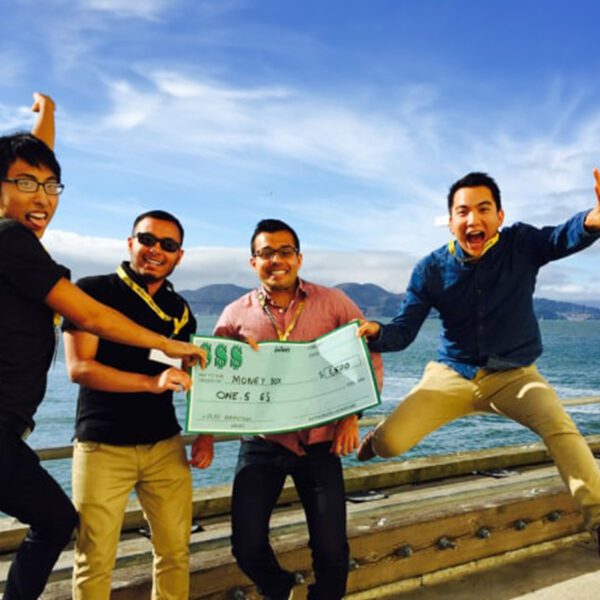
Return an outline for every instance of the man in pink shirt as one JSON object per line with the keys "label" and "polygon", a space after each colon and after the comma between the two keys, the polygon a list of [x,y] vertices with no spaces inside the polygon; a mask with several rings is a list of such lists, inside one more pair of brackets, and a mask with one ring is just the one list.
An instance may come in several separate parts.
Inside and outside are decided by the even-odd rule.
{"label": "man in pink shirt", "polygon": [[[288,474],[292,477],[305,511],[309,531],[315,582],[309,586],[308,599],[337,600],[345,595],[349,556],[346,529],[345,492],[340,456],[350,454],[358,445],[358,416],[351,415],[323,426],[275,435],[244,437],[241,443],[232,495],[232,551],[241,569],[256,585],[263,598],[278,600],[291,598],[295,579],[294,574],[281,568],[269,543],[269,525],[270,517]],[[258,222],[252,238],[250,264],[260,278],[260,286],[227,306],[215,326],[214,335],[249,341],[279,340],[308,341],[325,334],[349,321],[362,318],[361,310],[339,289],[328,288],[301,280],[297,275],[302,263],[299,239],[293,229],[282,221],[271,219]],[[192,450],[192,463],[206,460],[206,455],[212,453],[209,436],[200,436]],[[380,355],[372,354],[373,363],[380,388],[383,380],[383,368]]]}

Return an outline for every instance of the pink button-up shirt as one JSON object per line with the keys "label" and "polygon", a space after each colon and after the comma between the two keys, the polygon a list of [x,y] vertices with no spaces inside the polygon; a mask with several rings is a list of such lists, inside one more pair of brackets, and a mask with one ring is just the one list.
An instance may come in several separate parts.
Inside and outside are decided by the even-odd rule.
{"label": "pink button-up shirt", "polygon": [[[340,289],[330,288],[299,280],[299,285],[294,298],[286,309],[281,309],[272,302],[267,291],[263,290],[272,315],[281,331],[285,331],[294,317],[299,302],[304,300],[305,304],[288,338],[289,341],[310,341],[354,319],[363,318],[361,311],[351,299]],[[216,336],[237,339],[252,338],[258,342],[278,339],[274,325],[262,307],[258,299],[257,290],[253,290],[227,306],[219,318],[214,330]],[[267,439],[279,443],[299,455],[305,454],[303,445],[329,441],[333,440],[336,422],[321,426],[292,432],[263,436]],[[379,353],[371,353],[372,363],[380,390],[383,382],[383,363]]]}

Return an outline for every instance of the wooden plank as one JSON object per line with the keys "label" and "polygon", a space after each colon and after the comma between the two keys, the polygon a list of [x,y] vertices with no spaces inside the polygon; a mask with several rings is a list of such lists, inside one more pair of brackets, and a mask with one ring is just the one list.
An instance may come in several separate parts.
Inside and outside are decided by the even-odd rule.
{"label": "wooden plank", "polygon": [[[424,459],[402,463],[385,463],[350,469],[346,473],[350,489],[372,488],[374,482],[388,486],[389,498],[371,504],[349,505],[349,530],[353,555],[359,566],[360,581],[367,585],[383,585],[389,576],[393,580],[426,570],[425,564],[439,570],[478,557],[484,549],[497,553],[509,550],[517,544],[532,543],[547,539],[548,535],[565,535],[582,529],[578,512],[560,502],[571,503],[553,465],[539,466],[517,477],[497,480],[472,475],[473,466],[490,467],[497,463],[498,454],[510,464],[542,460],[540,445],[526,447],[498,449]],[[236,567],[230,554],[228,525],[224,521],[227,515],[222,513],[222,503],[229,500],[229,485],[205,491],[206,506],[218,515],[210,518],[214,523],[207,526],[208,532],[195,538],[192,544],[195,579],[198,585],[216,598],[229,594],[233,585],[245,587],[250,584]],[[277,511],[273,519],[273,533],[278,554],[294,570],[310,571],[310,558],[306,545],[306,529],[302,512],[296,507]],[[117,589],[122,578],[137,589],[146,589],[149,585],[151,550],[147,540],[138,540],[136,549],[120,559],[115,575]],[[518,520],[507,507],[517,501],[531,506],[534,499],[548,495],[562,499],[543,506],[546,511],[560,510],[563,514],[558,524],[549,525],[542,512],[522,513],[520,518],[532,522],[524,535],[506,524],[507,515]],[[443,531],[448,538],[460,541],[460,551],[449,550],[443,553],[434,545],[433,535]],[[475,525],[488,527],[492,535],[486,540],[474,539],[473,532]],[[415,559],[401,560],[397,550],[406,545],[413,546]],[[55,578],[70,578],[70,559],[53,574]],[[20,528],[4,522],[6,537],[14,539]],[[138,509],[133,504],[127,516],[130,526],[136,525]],[[484,518],[476,512],[491,507],[498,512],[493,519],[490,513]],[[462,476],[438,481],[440,474],[450,472]],[[288,502],[294,497],[288,485],[284,498]],[[424,479],[434,479],[426,483],[413,484]],[[222,590],[224,580],[229,587]],[[412,563],[412,571],[405,566]],[[359,576],[353,573],[351,581]]]}
{"label": "wooden plank", "polygon": [[[529,445],[506,447],[398,461],[377,462],[358,467],[345,469],[344,474],[347,492],[374,489],[385,489],[402,485],[419,483],[466,475],[474,471],[501,468],[509,469],[523,466],[550,462],[550,456],[542,443]],[[231,485],[223,485],[194,490],[193,512],[195,519],[229,514],[231,503]],[[0,553],[12,551],[18,547],[28,528],[13,519],[0,519]],[[135,530],[145,525],[143,513],[137,500],[131,500],[128,505],[123,525],[123,531]],[[293,485],[288,480],[279,500],[279,505],[290,504],[298,499]],[[587,437],[586,440],[594,452],[600,452],[600,435]]]}
{"label": "wooden plank", "polygon": [[[420,593],[423,589],[444,584],[443,590],[444,598],[452,597],[451,589],[463,600],[486,596],[486,592],[493,592],[494,597],[500,598],[499,591],[504,589],[507,598],[519,597],[532,591],[531,582],[527,585],[530,567],[539,568],[540,563],[544,560],[543,573],[536,580],[542,589],[550,578],[558,577],[562,581],[565,575],[564,556],[569,560],[578,560],[578,564],[573,564],[568,570],[569,575],[574,576],[597,571],[597,554],[584,547],[589,546],[587,533],[568,536],[466,563],[431,573],[417,576],[347,595],[345,600],[396,600],[413,598],[407,594],[416,593],[421,597]],[[544,559],[547,555],[551,570],[555,565],[561,567],[558,573],[553,574],[549,573]],[[514,578],[516,573],[519,577],[518,581],[507,581],[506,576]],[[471,585],[464,579],[471,578]],[[518,571],[527,570],[527,574]],[[481,581],[482,585],[474,584]]]}
{"label": "wooden plank", "polygon": [[[546,474],[554,469],[545,467],[513,481],[493,480],[493,486],[481,485],[482,478],[470,477],[460,482],[444,483],[448,490],[438,492],[438,499],[429,499],[430,492],[443,486],[421,486],[393,491],[391,498],[368,505],[359,505],[349,514],[349,531],[352,556],[359,568],[349,576],[349,594],[391,582],[504,552],[582,530],[581,519],[557,477]],[[228,526],[215,519],[207,528],[207,532],[194,536],[191,576],[192,598],[206,599],[231,598],[232,588],[251,589],[250,583],[237,568],[230,552]],[[310,576],[310,557],[306,542],[306,529],[302,513],[297,506],[274,514],[272,534],[278,556],[288,568],[303,571],[308,581]],[[151,554],[148,547],[145,556],[146,563],[129,561],[128,566],[115,569],[115,590],[112,597],[119,600],[139,600],[149,594]],[[457,549],[440,550],[436,544],[443,535],[457,543]],[[52,587],[53,600],[62,600],[60,589],[68,595],[68,581]],[[413,546],[413,556],[403,558],[399,551],[405,545]],[[515,530],[514,522],[520,519],[529,523],[524,531]],[[490,538],[479,538],[476,533],[484,526],[490,531]],[[559,510],[562,517],[557,521],[550,521],[547,514]],[[303,590],[298,590],[297,598],[302,598]]]}
{"label": "wooden plank", "polygon": [[[35,450],[40,460],[49,460],[68,459],[72,458],[73,445],[65,446],[36,449]],[[600,396],[589,396],[584,397],[560,400],[565,407],[570,407],[600,403]],[[359,423],[360,427],[373,427],[383,420],[383,416],[379,417],[367,417],[360,419]],[[239,436],[225,435],[227,436],[215,436],[215,442],[225,442],[239,439]],[[195,434],[188,434],[183,436],[185,445],[191,445],[196,436]],[[500,415],[482,412],[472,413],[478,415],[504,417]]]}
{"label": "wooden plank", "polygon": [[[389,523],[374,534],[351,537],[352,554],[360,567],[350,575],[349,591],[358,591],[421,574],[435,571],[474,560],[581,531],[582,525],[581,517],[568,495],[556,489],[530,499],[517,499],[509,503],[488,504],[484,507],[463,507],[458,511],[441,511],[436,515],[421,515],[424,520]],[[477,533],[483,527],[490,532],[490,538],[478,538]],[[442,538],[447,539],[453,547],[442,549],[437,545]],[[516,530],[515,523],[520,520],[527,522],[527,528],[523,531]],[[550,521],[548,515],[556,511],[562,516],[558,521]],[[407,557],[402,555],[403,549],[409,546],[414,553]]]}

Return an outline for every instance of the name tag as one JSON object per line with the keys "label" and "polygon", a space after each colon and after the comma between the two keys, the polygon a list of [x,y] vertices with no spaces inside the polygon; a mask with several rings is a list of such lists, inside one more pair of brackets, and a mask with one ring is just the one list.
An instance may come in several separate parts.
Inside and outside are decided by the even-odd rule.
{"label": "name tag", "polygon": [[182,368],[182,360],[177,358],[173,358],[168,356],[163,352],[157,349],[151,349],[149,353],[149,360],[160,363],[180,369]]}

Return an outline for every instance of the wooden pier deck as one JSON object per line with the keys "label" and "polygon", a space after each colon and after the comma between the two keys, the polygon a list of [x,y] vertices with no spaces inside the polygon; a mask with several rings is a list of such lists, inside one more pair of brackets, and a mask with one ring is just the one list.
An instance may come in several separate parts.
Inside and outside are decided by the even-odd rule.
{"label": "wooden pier deck", "polygon": [[[583,530],[582,521],[542,443],[416,459],[403,462],[381,462],[345,470],[347,493],[378,490],[383,497],[365,502],[348,502],[348,529],[351,551],[351,570],[348,583],[348,599],[357,600],[395,598],[449,598],[460,600],[459,591],[483,586],[481,572],[497,574],[537,560],[542,566],[565,552],[578,555],[573,566],[580,576],[586,575],[585,568],[600,567],[600,560]],[[255,589],[237,567],[230,553],[229,527],[230,485],[195,490],[194,515],[203,528],[191,536],[191,599],[258,598]],[[149,599],[152,552],[149,540],[137,532],[145,524],[139,504],[132,500],[125,517],[117,564],[113,578],[113,600]],[[294,589],[294,599],[304,599],[311,572],[305,520],[293,487],[287,484],[272,520],[272,540],[283,565],[301,573],[307,583]],[[13,553],[27,529],[10,518],[0,520],[0,582],[4,579]],[[61,556],[43,598],[57,600],[70,598],[72,551],[69,547]],[[586,438],[594,453],[600,453],[600,435]],[[493,595],[486,589],[486,600],[520,597],[515,595]],[[485,473],[497,469],[509,470],[505,477],[494,477]],[[442,595],[451,588],[449,581],[454,581],[456,596]],[[560,570],[557,566],[545,575],[557,574]],[[526,574],[534,572],[534,567],[525,567]]]}

